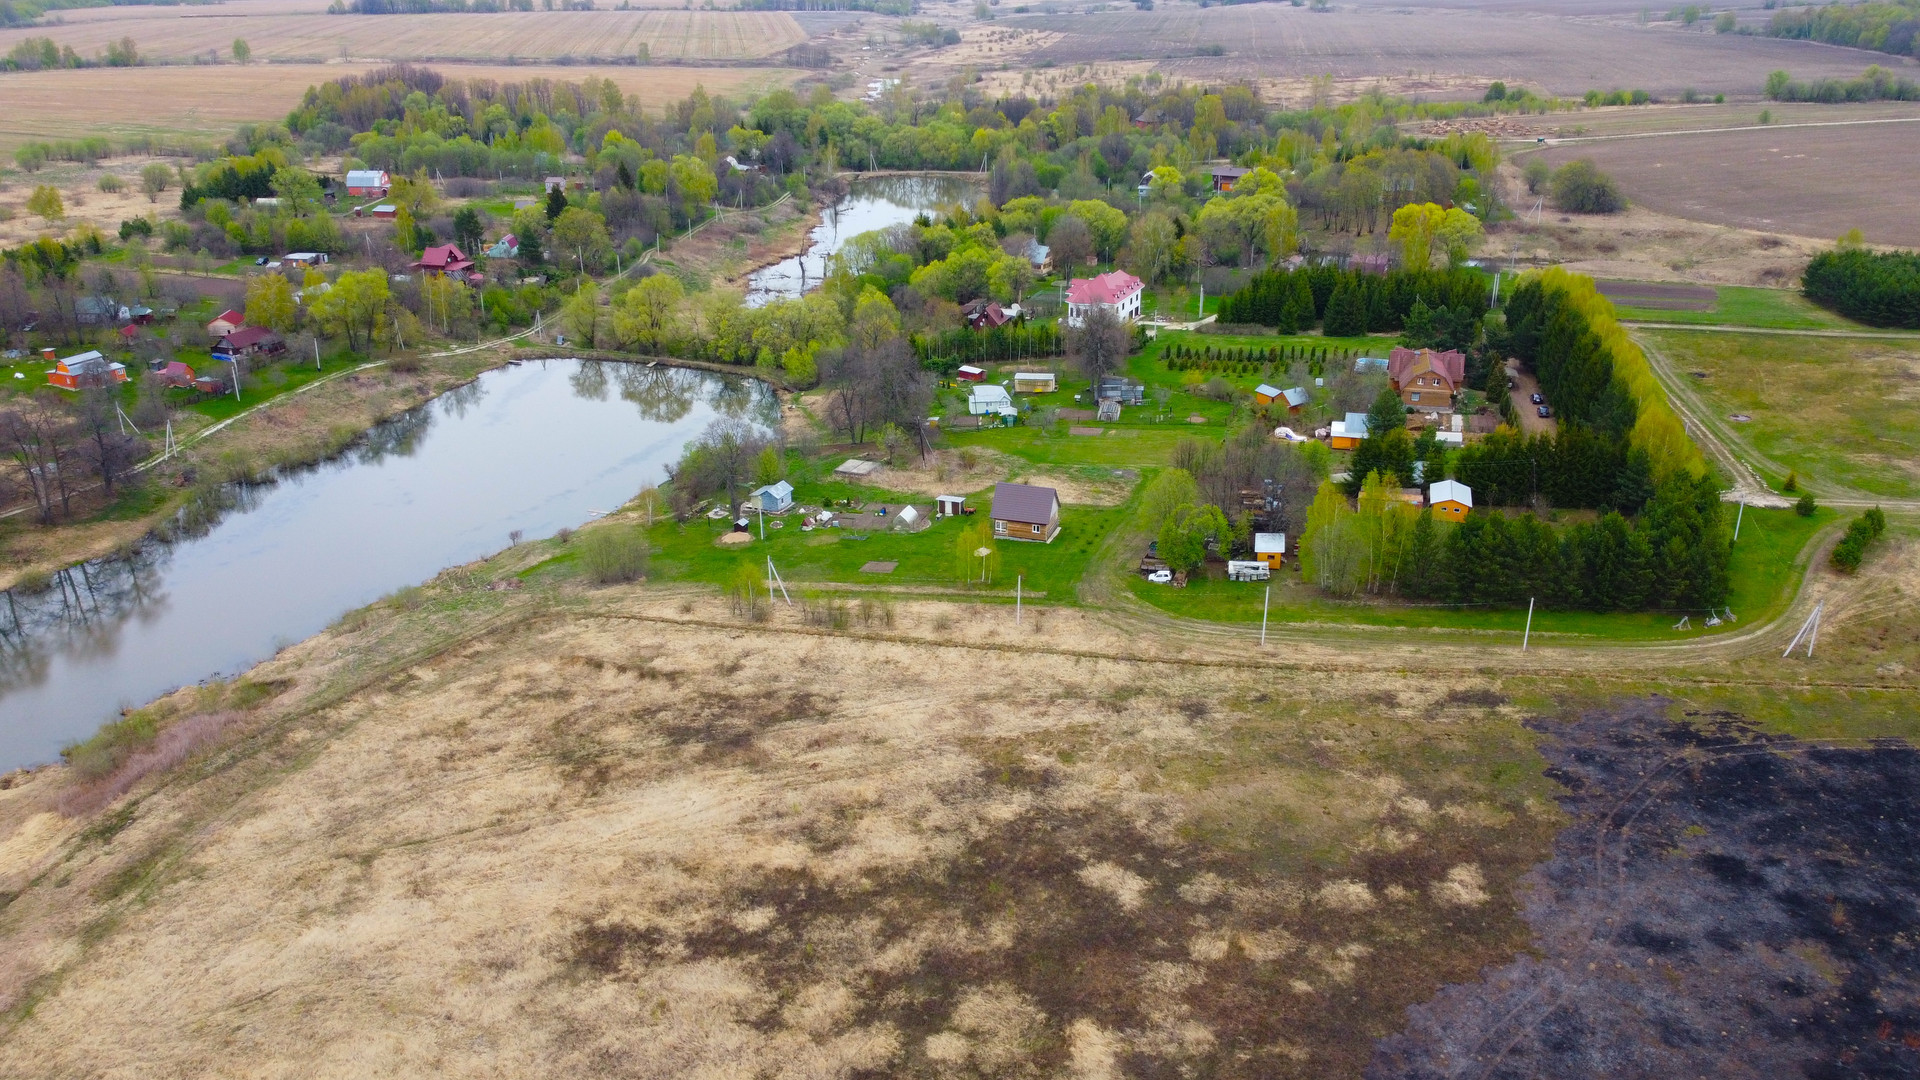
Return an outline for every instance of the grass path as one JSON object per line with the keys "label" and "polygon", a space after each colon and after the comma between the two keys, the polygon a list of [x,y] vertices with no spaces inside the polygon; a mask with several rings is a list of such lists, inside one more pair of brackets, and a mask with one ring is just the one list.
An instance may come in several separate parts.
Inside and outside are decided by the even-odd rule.
{"label": "grass path", "polygon": [[1787,328],[1721,324],[1706,324],[1636,320],[1621,320],[1620,325],[1629,329],[1675,330],[1838,338],[1897,339],[1920,340],[1920,333],[1891,329],[1882,331]]}

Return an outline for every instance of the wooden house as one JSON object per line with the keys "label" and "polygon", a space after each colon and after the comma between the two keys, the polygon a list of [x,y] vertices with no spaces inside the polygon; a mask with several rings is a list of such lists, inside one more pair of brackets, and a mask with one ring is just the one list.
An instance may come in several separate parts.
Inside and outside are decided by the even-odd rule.
{"label": "wooden house", "polygon": [[1246,168],[1229,165],[1212,166],[1211,173],[1212,189],[1217,192],[1232,192],[1236,184],[1253,170]]}
{"label": "wooden house", "polygon": [[996,485],[992,500],[991,517],[995,536],[999,538],[1050,543],[1060,532],[1060,502],[1056,490],[1048,487],[1003,482]]}
{"label": "wooden house", "polygon": [[1334,420],[1330,427],[1330,444],[1333,449],[1354,450],[1368,435],[1368,418],[1366,413],[1358,412],[1348,412],[1343,420]]}
{"label": "wooden house", "polygon": [[95,350],[58,360],[54,368],[46,372],[49,384],[71,390],[111,386],[128,380],[124,365],[107,361],[101,353]]}
{"label": "wooden house", "polygon": [[275,354],[286,351],[286,344],[280,335],[264,327],[243,327],[222,337],[212,345],[211,352],[215,359],[222,360],[233,357]]}
{"label": "wooden house", "polygon": [[1463,519],[1473,508],[1473,497],[1471,488],[1455,480],[1441,480],[1429,486],[1428,503],[1436,516],[1458,521]]}
{"label": "wooden house", "polygon": [[1256,386],[1254,393],[1257,404],[1263,406],[1271,405],[1283,396],[1284,391],[1279,388],[1265,383]]}
{"label": "wooden house", "polygon": [[177,360],[168,362],[155,373],[165,386],[172,388],[192,388],[197,378],[193,368],[186,364]]}
{"label": "wooden house", "polygon": [[1464,354],[1454,350],[1415,349],[1396,347],[1390,352],[1388,372],[1393,386],[1406,405],[1421,409],[1450,409],[1464,381]]}
{"label": "wooden house", "polygon": [[969,302],[961,308],[963,318],[970,329],[980,330],[991,329],[1004,325],[1010,321],[1010,316],[998,303],[986,298],[980,298]]}
{"label": "wooden house", "polygon": [[461,274],[471,269],[475,263],[456,245],[451,243],[426,247],[421,259],[410,264],[413,269],[419,270],[428,275]]}

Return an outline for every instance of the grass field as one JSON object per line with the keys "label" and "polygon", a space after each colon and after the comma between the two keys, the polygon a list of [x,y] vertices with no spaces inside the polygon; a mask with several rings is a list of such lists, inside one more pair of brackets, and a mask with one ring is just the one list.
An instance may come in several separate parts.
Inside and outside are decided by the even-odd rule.
{"label": "grass field", "polygon": [[[1340,80],[1420,76],[1445,89],[1428,97],[1476,97],[1495,78],[1558,95],[1577,96],[1592,88],[1643,88],[1661,96],[1677,96],[1685,89],[1758,97],[1768,71],[1786,67],[1798,77],[1856,77],[1872,58],[1811,43],[1545,17],[1517,17],[1490,13],[1362,10],[1344,6],[1327,13],[1301,6],[1255,4],[1210,10],[1168,5],[1152,12],[1108,11],[1092,14],[1002,17],[998,24],[1013,29],[1057,32],[1063,36],[1034,55],[1036,60],[1058,66],[1125,57],[1153,59],[1161,72],[1199,82],[1241,76],[1265,79],[1329,74]],[[1198,57],[1194,51],[1209,44],[1225,47],[1225,57]]]}
{"label": "grass field", "polygon": [[667,11],[508,12],[498,14],[345,16],[294,14],[234,18],[211,16],[201,7],[162,8],[178,17],[91,21],[66,26],[0,31],[0,51],[29,36],[49,36],[89,57],[124,36],[133,36],[143,56],[164,59],[187,59],[215,54],[226,60],[235,37],[246,38],[256,61],[407,60],[472,60],[631,59],[644,43],[655,60],[691,61],[756,59],[769,56],[807,39],[790,16],[776,12]]}
{"label": "grass field", "polygon": [[1808,301],[1796,290],[1719,285],[1715,290],[1717,297],[1709,309],[1697,311],[1634,307],[1629,303],[1615,303],[1616,314],[1621,320],[1692,325],[1729,325],[1768,329],[1821,329],[1862,330],[1871,329]]}
{"label": "grass field", "polygon": [[[22,142],[100,135],[122,138],[133,135],[157,134],[223,141],[239,123],[282,120],[311,85],[378,68],[379,63],[224,65],[219,67],[165,66],[126,69],[104,68],[7,74],[1,83],[9,107],[0,111],[0,152],[8,153]],[[537,78],[576,81],[588,75],[610,79],[652,110],[685,97],[698,84],[715,93],[748,94],[786,83],[798,73],[791,69],[759,67],[639,66],[590,67],[522,64],[449,64],[438,67],[447,77],[521,81]],[[104,104],[140,101],[139,109],[108,107]]]}
{"label": "grass field", "polygon": [[1920,185],[1913,184],[1911,147],[1920,137],[1920,121],[1846,126],[1742,130],[1549,146],[1538,155],[1555,166],[1576,158],[1590,158],[1617,179],[1629,198],[1660,213],[1746,229],[1830,238],[1860,227],[1872,244],[1920,245]]}
{"label": "grass field", "polygon": [[[1776,485],[1790,468],[1820,491],[1843,489],[1869,497],[1920,498],[1920,340],[1913,341],[1674,331],[1640,331],[1641,336],[1666,359],[1706,405],[1712,421],[1752,447],[1773,468],[1768,480]],[[1733,414],[1751,417],[1750,421],[1732,422]]]}

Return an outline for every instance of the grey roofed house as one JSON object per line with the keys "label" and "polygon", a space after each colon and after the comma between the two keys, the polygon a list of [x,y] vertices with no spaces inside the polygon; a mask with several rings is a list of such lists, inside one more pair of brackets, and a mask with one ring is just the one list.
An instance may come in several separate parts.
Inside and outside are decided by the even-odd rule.
{"label": "grey roofed house", "polygon": [[1303,387],[1287,388],[1282,393],[1284,400],[1289,408],[1297,408],[1303,406],[1308,400],[1308,393]]}
{"label": "grey roofed house", "polygon": [[749,497],[755,508],[763,512],[772,513],[783,513],[793,506],[793,487],[789,482],[782,480],[753,490]]}
{"label": "grey roofed house", "polygon": [[996,537],[1050,542],[1058,532],[1060,504],[1057,491],[1050,487],[1003,482],[995,485],[990,514]]}
{"label": "grey roofed house", "polygon": [[102,324],[112,321],[117,313],[119,306],[111,297],[99,296],[83,296],[76,300],[74,308],[77,321],[85,325]]}
{"label": "grey roofed house", "polygon": [[1116,401],[1126,404],[1141,404],[1144,400],[1144,385],[1137,381],[1120,376],[1107,375],[1101,377],[1095,392],[1095,399],[1101,401]]}

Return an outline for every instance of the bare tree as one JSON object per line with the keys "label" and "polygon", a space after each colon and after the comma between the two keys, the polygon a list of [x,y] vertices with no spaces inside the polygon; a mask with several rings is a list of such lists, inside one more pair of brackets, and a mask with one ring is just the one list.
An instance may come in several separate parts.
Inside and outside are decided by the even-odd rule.
{"label": "bare tree", "polygon": [[64,516],[70,513],[71,492],[65,469],[73,455],[73,425],[65,410],[42,394],[31,397],[0,413],[0,445],[15,462],[35,499],[41,523],[52,524],[57,514]]}
{"label": "bare tree", "polygon": [[110,498],[116,487],[146,453],[145,441],[126,430],[118,409],[116,392],[104,386],[82,391],[75,415],[78,436],[78,456],[101,481]]}
{"label": "bare tree", "polygon": [[733,518],[739,516],[744,486],[750,481],[756,460],[767,447],[778,445],[770,433],[741,419],[718,418],[711,423],[696,440],[688,444],[681,460],[672,470],[670,476],[676,491],[684,491],[696,497],[724,490]]}
{"label": "bare tree", "polygon": [[895,334],[869,342],[855,340],[839,351],[822,356],[822,383],[836,391],[830,415],[836,429],[844,433],[851,442],[864,442],[870,432],[890,422],[907,432],[921,427],[934,393],[931,376],[917,363],[905,341]]}
{"label": "bare tree", "polygon": [[1065,344],[1067,355],[1083,374],[1097,387],[1100,379],[1123,368],[1132,343],[1130,330],[1109,308],[1095,307],[1083,316],[1081,327],[1067,329]]}

